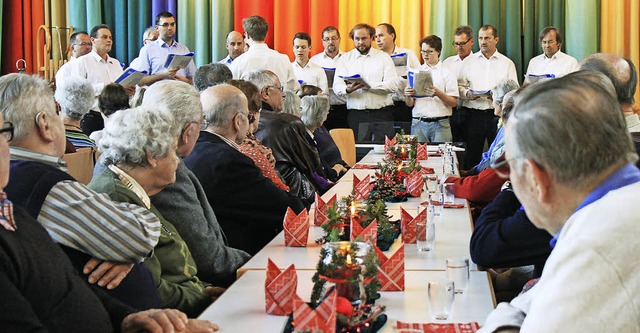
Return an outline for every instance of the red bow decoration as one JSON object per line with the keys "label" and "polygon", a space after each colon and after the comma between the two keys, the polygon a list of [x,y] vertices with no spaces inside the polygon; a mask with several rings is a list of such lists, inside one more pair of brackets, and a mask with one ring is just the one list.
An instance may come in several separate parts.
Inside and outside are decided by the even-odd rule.
{"label": "red bow decoration", "polygon": [[324,333],[335,333],[336,327],[336,305],[337,293],[334,289],[322,302],[314,311],[298,296],[294,294],[293,303],[293,320],[296,331],[312,330],[310,331],[312,332],[322,331]]}
{"label": "red bow decoration", "polygon": [[326,210],[335,203],[337,199],[337,195],[334,194],[330,199],[326,202],[322,200],[321,196],[316,193],[315,196],[315,201],[314,224],[316,226],[320,226],[326,222],[329,221]]}
{"label": "red bow decoration", "polygon": [[306,247],[307,243],[309,227],[308,211],[305,208],[298,216],[289,206],[285,215],[283,223],[284,231],[285,245],[291,247]]}
{"label": "red bow decoration", "polygon": [[408,213],[405,209],[401,207],[401,225],[402,237],[403,243],[408,244],[415,244],[417,239],[416,234],[416,225],[418,221],[427,221],[427,209],[423,209],[415,218]]}
{"label": "red bow decoration", "polygon": [[353,178],[354,200],[364,200],[368,198],[370,193],[374,189],[375,184],[370,182],[370,175],[365,176],[362,180],[358,179],[358,178],[354,173]]}
{"label": "red bow decoration", "polygon": [[414,170],[412,173],[407,176],[406,181],[406,189],[409,194],[414,197],[420,197],[424,188],[424,180],[422,176],[422,172],[418,170]]}
{"label": "red bow decoration", "polygon": [[416,155],[417,160],[427,160],[428,158],[427,147],[427,143],[423,143],[425,144],[417,144],[417,148]]}
{"label": "red bow decoration", "polygon": [[266,314],[288,316],[293,310],[293,298],[296,294],[297,286],[297,275],[293,264],[283,271],[281,271],[269,258],[267,266],[265,285]]}
{"label": "red bow decoration", "polygon": [[377,246],[375,249],[379,262],[377,278],[381,286],[380,291],[405,291],[404,257],[405,259],[404,250],[404,243],[393,255],[387,258],[381,250]]}
{"label": "red bow decoration", "polygon": [[370,243],[374,245],[377,243],[377,220],[375,219],[365,228],[357,221],[353,218],[351,219],[350,234],[350,240],[355,242],[357,238],[362,238],[363,241]]}

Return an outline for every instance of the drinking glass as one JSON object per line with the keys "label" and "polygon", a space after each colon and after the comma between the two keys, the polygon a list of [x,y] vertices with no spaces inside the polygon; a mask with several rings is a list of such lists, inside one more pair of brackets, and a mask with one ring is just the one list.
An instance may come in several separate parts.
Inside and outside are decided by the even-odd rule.
{"label": "drinking glass", "polygon": [[435,216],[442,216],[443,209],[444,197],[442,186],[442,184],[439,184],[434,192],[430,194],[430,205],[433,205],[435,209]]}
{"label": "drinking glass", "polygon": [[446,259],[447,270],[447,276],[449,280],[455,282],[455,293],[463,293],[466,289],[469,283],[470,276],[469,267],[469,258],[454,258],[452,259]]}
{"label": "drinking glass", "polygon": [[431,175],[427,175],[426,180],[426,184],[428,192],[431,193],[435,192],[436,189],[438,184],[438,176],[434,174],[429,174]]}
{"label": "drinking glass", "polygon": [[444,187],[444,203],[447,204],[453,204],[455,199],[455,195],[453,193],[454,184],[452,183],[445,183],[443,187]]}
{"label": "drinking glass", "polygon": [[433,318],[437,320],[444,320],[448,319],[454,302],[455,292],[454,282],[449,280],[445,281],[428,281],[428,300]]}
{"label": "drinking glass", "polygon": [[435,239],[435,224],[431,221],[418,221],[416,224],[417,241],[416,242],[417,248],[419,252],[425,252],[433,250]]}

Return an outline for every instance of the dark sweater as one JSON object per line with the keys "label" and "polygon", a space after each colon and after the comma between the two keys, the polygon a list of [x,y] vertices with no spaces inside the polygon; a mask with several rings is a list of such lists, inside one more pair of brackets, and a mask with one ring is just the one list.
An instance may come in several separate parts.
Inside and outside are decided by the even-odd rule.
{"label": "dark sweater", "polygon": [[549,233],[534,226],[526,215],[525,211],[520,209],[521,205],[512,190],[507,189],[500,192],[493,202],[486,206],[476,221],[470,244],[471,259],[478,265],[494,268],[505,268],[529,265],[535,265],[535,277],[539,277],[546,261],[552,249],[549,243],[552,237]]}

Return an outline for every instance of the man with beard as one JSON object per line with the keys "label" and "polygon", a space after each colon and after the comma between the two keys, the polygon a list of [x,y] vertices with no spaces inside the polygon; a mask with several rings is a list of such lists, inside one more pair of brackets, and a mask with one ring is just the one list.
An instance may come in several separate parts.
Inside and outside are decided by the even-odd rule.
{"label": "man with beard", "polygon": [[390,94],[396,92],[399,86],[399,81],[394,64],[390,57],[384,52],[370,48],[376,30],[368,24],[360,23],[354,26],[350,32],[350,38],[354,41],[355,49],[344,54],[338,62],[333,87],[335,93],[341,96],[346,96],[347,101],[348,117],[349,126],[354,132],[357,141],[367,141],[382,142],[385,135],[393,136],[393,115],[390,108],[393,103]]}

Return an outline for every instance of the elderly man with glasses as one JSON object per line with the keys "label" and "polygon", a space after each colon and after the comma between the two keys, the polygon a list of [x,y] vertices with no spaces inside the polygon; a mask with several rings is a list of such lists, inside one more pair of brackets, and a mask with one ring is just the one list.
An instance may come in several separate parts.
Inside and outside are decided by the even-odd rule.
{"label": "elderly man with glasses", "polygon": [[564,53],[560,50],[563,40],[560,30],[552,26],[548,26],[543,29],[540,34],[539,39],[543,53],[531,59],[527,68],[526,77],[527,82],[534,82],[542,78],[555,78],[560,77],[577,70],[579,66],[577,60],[573,57]]}
{"label": "elderly man with glasses", "polygon": [[74,73],[75,69],[75,61],[79,58],[85,55],[90,53],[92,50],[92,45],[90,36],[84,31],[80,31],[72,34],[70,38],[69,45],[70,45],[71,55],[68,62],[61,66],[56,73],[55,78],[56,86],[63,86],[65,78],[69,77]]}
{"label": "elderly man with glasses", "polygon": [[165,63],[169,54],[183,55],[191,53],[185,45],[179,43],[175,40],[176,28],[175,16],[171,13],[166,11],[159,13],[156,17],[156,27],[159,37],[157,40],[146,45],[140,50],[139,57],[139,63],[133,68],[139,71],[146,71],[149,75],[142,78],[138,84],[141,86],[153,84],[155,82],[166,79],[176,79],[191,84],[196,69],[193,58],[185,68],[166,68]]}

